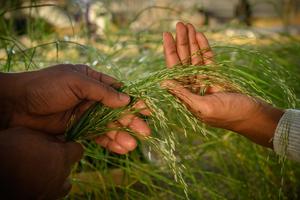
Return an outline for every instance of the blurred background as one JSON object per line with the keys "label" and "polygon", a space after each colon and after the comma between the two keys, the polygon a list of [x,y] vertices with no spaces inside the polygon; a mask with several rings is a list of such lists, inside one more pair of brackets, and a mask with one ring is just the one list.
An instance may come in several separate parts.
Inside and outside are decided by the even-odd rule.
{"label": "blurred background", "polygon": [[[232,27],[250,27],[254,30],[262,33],[269,32],[291,34],[295,35],[300,33],[300,13],[299,15],[300,4],[300,0],[225,0],[221,1],[203,0],[191,0],[187,1],[171,0],[146,0],[142,1],[136,0],[73,0],[37,1],[13,0],[9,1],[1,0],[1,18],[5,21],[13,19],[16,23],[13,23],[13,29],[20,35],[28,33],[27,25],[32,21],[37,21],[43,24],[43,28],[49,30],[53,30],[58,34],[64,36],[69,36],[73,34],[80,35],[87,32],[91,38],[99,38],[103,37],[105,31],[111,31],[122,28],[128,28],[132,30],[137,31],[158,29],[162,31],[170,30],[178,20],[189,22],[199,27],[206,27],[212,29],[216,29]],[[5,32],[3,25],[1,32]]]}

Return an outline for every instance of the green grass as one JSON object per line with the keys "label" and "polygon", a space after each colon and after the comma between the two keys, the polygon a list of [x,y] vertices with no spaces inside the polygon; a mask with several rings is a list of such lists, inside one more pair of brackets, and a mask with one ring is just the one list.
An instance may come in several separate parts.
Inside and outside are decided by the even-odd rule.
{"label": "green grass", "polygon": [[[145,119],[152,128],[152,135],[147,140],[139,141],[137,150],[127,155],[115,155],[100,147],[90,139],[96,135],[102,134],[107,130],[105,125],[110,121],[116,119],[121,112],[129,107],[113,110],[97,104],[81,120],[81,124],[74,124],[67,134],[68,139],[75,139],[81,142],[85,148],[84,158],[73,168],[72,177],[74,189],[66,199],[183,199],[194,199],[299,199],[300,182],[300,169],[298,164],[291,161],[279,162],[279,158],[270,150],[263,148],[232,132],[208,127],[196,120],[179,101],[158,85],[162,80],[197,74],[203,74],[211,76],[211,81],[228,84],[247,94],[259,97],[281,108],[290,108],[299,107],[299,70],[300,46],[299,41],[293,38],[284,38],[284,43],[276,40],[269,45],[260,46],[214,45],[213,49],[216,55],[216,64],[212,66],[192,67],[188,66],[166,69],[161,48],[161,32],[157,30],[137,33],[125,28],[109,34],[101,42],[101,47],[95,42],[87,40],[80,43],[70,36],[67,41],[53,34],[45,34],[42,38],[33,36],[35,44],[31,46],[26,46],[20,42],[18,36],[11,34],[1,34],[0,41],[0,47],[6,56],[0,58],[1,71],[22,71],[42,68],[57,63],[85,63],[101,71],[116,77],[124,83],[122,90],[132,96],[132,105],[136,99],[143,99],[153,112],[152,116]],[[31,27],[35,27],[34,22]]]}

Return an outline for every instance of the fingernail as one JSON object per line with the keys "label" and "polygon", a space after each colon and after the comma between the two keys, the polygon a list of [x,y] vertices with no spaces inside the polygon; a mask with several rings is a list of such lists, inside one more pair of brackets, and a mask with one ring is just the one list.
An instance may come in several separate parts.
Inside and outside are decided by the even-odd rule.
{"label": "fingernail", "polygon": [[113,87],[117,89],[120,89],[123,85],[124,87],[124,83],[120,82],[115,82],[117,83],[113,83],[112,86]]}
{"label": "fingernail", "polygon": [[163,32],[163,41],[164,39],[165,38],[169,36],[167,35],[172,33],[167,32]]}
{"label": "fingernail", "polygon": [[119,98],[121,101],[128,102],[129,104],[130,100],[130,97],[127,95],[123,93],[119,93]]}
{"label": "fingernail", "polygon": [[180,21],[179,20],[176,24],[176,26],[181,25],[179,24],[184,24]]}

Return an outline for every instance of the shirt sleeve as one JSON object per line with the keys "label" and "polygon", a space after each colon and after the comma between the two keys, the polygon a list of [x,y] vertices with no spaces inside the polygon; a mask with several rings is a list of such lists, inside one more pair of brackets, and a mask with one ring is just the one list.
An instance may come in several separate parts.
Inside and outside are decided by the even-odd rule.
{"label": "shirt sleeve", "polygon": [[300,162],[300,110],[288,109],[281,118],[278,124],[274,135],[273,142],[273,146],[276,153],[280,155],[285,156],[289,159],[294,160]]}

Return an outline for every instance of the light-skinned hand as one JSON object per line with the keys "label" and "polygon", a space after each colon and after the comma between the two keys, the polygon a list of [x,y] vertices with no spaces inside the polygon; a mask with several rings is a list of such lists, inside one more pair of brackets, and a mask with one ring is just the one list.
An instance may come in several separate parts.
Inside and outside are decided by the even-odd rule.
{"label": "light-skinned hand", "polygon": [[[273,147],[272,140],[275,130],[279,120],[283,114],[282,110],[275,108],[263,101],[243,94],[223,91],[225,90],[219,86],[212,85],[207,88],[204,97],[193,93],[184,87],[178,82],[174,80],[167,80],[162,83],[162,86],[166,88],[174,95],[179,98],[196,117],[203,122],[212,126],[227,129],[241,134],[261,145],[269,147]],[[201,67],[201,65],[213,64],[213,53],[207,40],[203,33],[195,31],[193,25],[180,22],[176,26],[176,38],[175,41],[171,33],[164,33],[163,38],[163,44],[166,63],[169,68],[182,64],[196,65],[194,67]]]}

